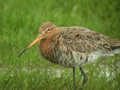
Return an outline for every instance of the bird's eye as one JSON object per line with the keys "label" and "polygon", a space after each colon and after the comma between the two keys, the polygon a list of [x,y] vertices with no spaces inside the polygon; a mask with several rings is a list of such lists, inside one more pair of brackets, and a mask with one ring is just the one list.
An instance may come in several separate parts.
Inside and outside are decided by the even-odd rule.
{"label": "bird's eye", "polygon": [[50,31],[50,28],[47,28],[48,31]]}
{"label": "bird's eye", "polygon": [[48,33],[50,30],[50,28],[47,28]]}

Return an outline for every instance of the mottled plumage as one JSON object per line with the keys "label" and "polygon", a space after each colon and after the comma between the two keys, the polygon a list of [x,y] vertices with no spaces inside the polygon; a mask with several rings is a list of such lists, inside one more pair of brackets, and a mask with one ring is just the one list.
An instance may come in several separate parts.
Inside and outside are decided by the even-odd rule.
{"label": "mottled plumage", "polygon": [[[47,26],[50,26],[45,28],[54,27],[53,31],[56,31],[54,34],[54,35],[49,36],[51,35],[45,36],[47,37],[40,41],[40,45],[39,45],[42,55],[50,61],[54,63],[60,64],[66,66],[74,67],[75,66],[79,66],[83,64],[90,62],[88,61],[96,60],[98,57],[107,55],[112,54],[112,50],[114,49],[116,45],[112,44],[114,41],[118,41],[120,44],[120,41],[119,41],[115,39],[114,40],[107,37],[103,35],[96,32],[95,32],[83,27],[57,27],[54,25],[50,23],[46,23],[45,25],[44,23],[42,27],[49,25]],[[43,28],[40,28],[40,32],[42,29]],[[49,33],[53,32],[52,31],[50,32],[49,30]],[[93,55],[97,54],[96,55],[96,56]],[[44,45],[45,44],[47,45]],[[45,49],[47,50],[44,50]]]}
{"label": "mottled plumage", "polygon": [[83,81],[82,85],[84,86],[85,82],[87,81],[87,77],[81,66],[84,64],[88,63],[95,60],[99,57],[104,56],[108,56],[113,55],[116,53],[120,53],[120,40],[114,39],[112,39],[108,37],[96,32],[83,27],[76,27],[78,26],[70,27],[58,27],[50,22],[48,22],[40,26],[39,33],[38,37],[26,48],[18,55],[20,56],[25,51],[29,48],[33,46],[36,42],[40,41],[40,43],[39,45],[40,51],[43,57],[50,61],[54,63],[73,68],[73,81],[74,90],[76,89],[75,76],[75,69],[78,65],[83,76]]}

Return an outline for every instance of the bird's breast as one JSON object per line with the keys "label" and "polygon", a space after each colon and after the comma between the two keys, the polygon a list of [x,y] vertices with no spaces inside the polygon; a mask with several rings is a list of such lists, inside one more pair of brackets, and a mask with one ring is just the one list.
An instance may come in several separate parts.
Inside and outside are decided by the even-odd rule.
{"label": "bird's breast", "polygon": [[54,32],[48,35],[46,38],[41,40],[39,44],[40,51],[42,55],[43,56],[47,59],[50,60],[54,58],[53,53],[54,55],[54,50],[56,47],[56,42],[53,40],[57,34],[57,30],[56,32]]}
{"label": "bird's breast", "polygon": [[47,40],[41,40],[39,44],[40,51],[42,55],[43,56],[48,59],[51,55],[52,54],[51,51],[52,47],[51,49],[52,45],[51,47],[51,40],[49,39],[45,39]]}

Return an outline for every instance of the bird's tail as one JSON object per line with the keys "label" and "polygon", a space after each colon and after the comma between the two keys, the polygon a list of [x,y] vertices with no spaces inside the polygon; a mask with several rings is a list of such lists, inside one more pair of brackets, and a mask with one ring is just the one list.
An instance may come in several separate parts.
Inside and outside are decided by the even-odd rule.
{"label": "bird's tail", "polygon": [[119,49],[120,49],[120,40],[115,39],[111,39],[110,41],[112,50]]}

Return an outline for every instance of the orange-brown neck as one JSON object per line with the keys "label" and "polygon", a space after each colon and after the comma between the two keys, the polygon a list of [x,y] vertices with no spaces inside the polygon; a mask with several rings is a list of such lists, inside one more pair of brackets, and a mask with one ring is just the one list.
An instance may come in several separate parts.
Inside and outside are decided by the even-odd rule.
{"label": "orange-brown neck", "polygon": [[50,55],[51,57],[52,49],[53,45],[52,47],[53,39],[57,34],[58,32],[59,34],[60,30],[56,28],[57,29],[53,30],[47,34],[46,33],[46,38],[42,39],[39,44],[40,51],[43,56],[47,58],[49,58]]}

